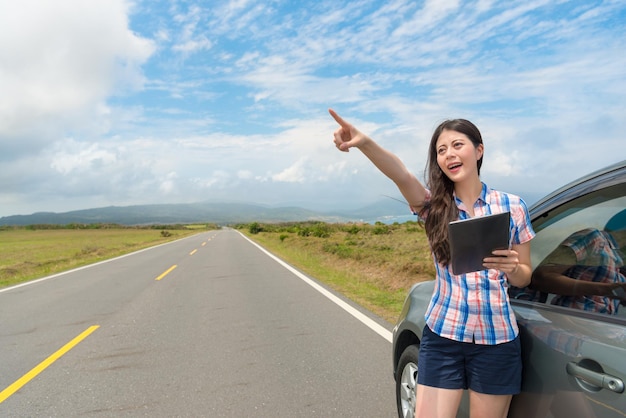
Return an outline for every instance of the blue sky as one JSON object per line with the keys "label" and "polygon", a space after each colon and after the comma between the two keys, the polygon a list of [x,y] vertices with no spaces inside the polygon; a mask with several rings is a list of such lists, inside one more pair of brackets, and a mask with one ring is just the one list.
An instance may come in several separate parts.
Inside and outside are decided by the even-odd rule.
{"label": "blue sky", "polygon": [[444,118],[469,118],[480,128],[486,145],[482,179],[493,187],[520,195],[531,203],[550,191],[593,170],[626,158],[626,3],[622,1],[488,0],[364,1],[227,1],[22,0],[0,4],[0,216],[47,211],[59,212],[103,206],[207,201],[233,201],[277,205],[295,205],[314,209],[355,208],[381,199],[382,195],[399,196],[392,183],[375,170],[356,149],[347,154],[336,151],[331,138],[336,126],[326,111],[330,107],[396,154],[422,179],[430,133]]}

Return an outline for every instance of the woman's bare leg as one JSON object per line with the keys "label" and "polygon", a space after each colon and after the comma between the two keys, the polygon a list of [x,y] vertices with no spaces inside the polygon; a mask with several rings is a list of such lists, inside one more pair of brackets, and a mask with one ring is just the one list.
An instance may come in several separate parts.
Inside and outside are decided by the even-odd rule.
{"label": "woman's bare leg", "polygon": [[421,385],[418,384],[416,395],[416,409],[415,418],[452,418],[456,417],[457,412],[463,392],[461,389],[456,390],[448,389],[444,389]]}
{"label": "woman's bare leg", "polygon": [[470,390],[469,392],[470,412],[470,418],[506,418],[508,413],[509,408],[512,397],[512,395],[492,395],[475,392]]}

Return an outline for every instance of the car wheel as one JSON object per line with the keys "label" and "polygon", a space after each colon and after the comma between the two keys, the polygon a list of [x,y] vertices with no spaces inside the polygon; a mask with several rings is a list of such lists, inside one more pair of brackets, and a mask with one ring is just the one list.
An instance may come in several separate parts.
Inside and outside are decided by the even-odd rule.
{"label": "car wheel", "polygon": [[400,418],[414,418],[415,414],[416,391],[418,368],[418,354],[419,350],[417,345],[411,345],[404,350],[400,358],[396,373],[396,397],[398,414]]}

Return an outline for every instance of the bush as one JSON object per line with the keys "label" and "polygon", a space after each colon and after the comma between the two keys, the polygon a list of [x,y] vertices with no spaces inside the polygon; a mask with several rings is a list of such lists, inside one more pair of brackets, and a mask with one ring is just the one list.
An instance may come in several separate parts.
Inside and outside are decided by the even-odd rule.
{"label": "bush", "polygon": [[406,231],[409,232],[420,232],[424,231],[424,226],[422,222],[407,221],[405,224]]}
{"label": "bush", "polygon": [[331,236],[331,229],[329,225],[325,223],[319,223],[315,224],[312,230],[312,235],[316,237],[323,238],[327,238]]}
{"label": "bush", "polygon": [[323,251],[330,253],[337,256],[341,258],[352,258],[354,254],[354,248],[346,245],[334,243],[329,243],[323,245]]}
{"label": "bush", "polygon": [[257,234],[263,231],[263,229],[259,223],[258,222],[254,222],[249,225],[249,232],[252,234]]}
{"label": "bush", "polygon": [[309,227],[304,227],[298,226],[296,229],[297,235],[303,237],[307,237],[311,235],[311,231]]}
{"label": "bush", "polygon": [[386,234],[391,233],[391,227],[388,225],[384,224],[380,222],[376,222],[375,226],[372,231],[372,234],[377,235]]}
{"label": "bush", "polygon": [[344,231],[348,233],[348,234],[355,235],[359,232],[360,232],[362,228],[355,224],[350,224],[344,228]]}

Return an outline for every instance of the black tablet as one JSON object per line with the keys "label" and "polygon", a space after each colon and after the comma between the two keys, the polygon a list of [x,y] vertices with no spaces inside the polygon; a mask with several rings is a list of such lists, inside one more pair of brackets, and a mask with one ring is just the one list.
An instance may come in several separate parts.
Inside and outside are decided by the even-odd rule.
{"label": "black tablet", "polygon": [[492,251],[498,249],[509,249],[510,221],[510,212],[504,212],[455,221],[449,223],[449,235],[451,254],[451,265],[453,273],[457,275],[483,270],[483,258],[492,255]]}

